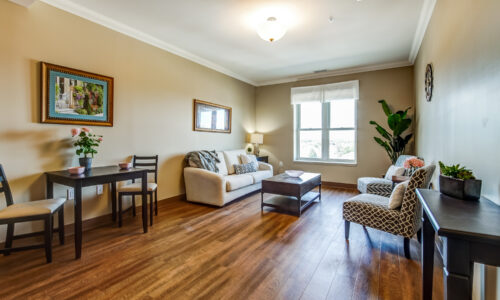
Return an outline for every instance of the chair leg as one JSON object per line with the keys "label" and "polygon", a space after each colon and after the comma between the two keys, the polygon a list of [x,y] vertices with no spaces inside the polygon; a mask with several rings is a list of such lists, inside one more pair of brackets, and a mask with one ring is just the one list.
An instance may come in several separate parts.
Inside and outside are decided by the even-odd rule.
{"label": "chair leg", "polygon": [[59,209],[58,214],[58,229],[60,245],[64,245],[65,243],[65,238],[64,219],[64,208],[63,206]]}
{"label": "chair leg", "polygon": [[118,199],[118,226],[121,227],[122,227],[122,200],[123,196],[120,192],[119,194]]}
{"label": "chair leg", "polygon": [[153,224],[153,193],[151,192],[152,193],[147,193],[149,194],[150,202],[150,226],[154,225]]}
{"label": "chair leg", "polygon": [[135,195],[132,195],[132,213],[135,218],[136,215],[136,208]]}
{"label": "chair leg", "polygon": [[419,229],[417,232],[417,239],[420,244],[421,244],[421,237],[422,229]]}
{"label": "chair leg", "polygon": [[409,246],[410,248],[410,239],[408,238],[404,238],[404,254],[407,259],[408,259],[412,258],[410,256],[410,251]]}
{"label": "chair leg", "polygon": [[[53,234],[54,230],[54,222],[55,224],[54,219],[55,218],[53,214],[51,216],[51,231]],[[52,234],[52,238],[53,240],[53,236]],[[52,243],[52,240],[51,241]]]}
{"label": "chair leg", "polygon": [[45,224],[44,228],[45,234],[45,244],[46,260],[49,264],[52,260],[52,239],[53,233],[52,228],[52,216],[48,216],[45,220]]}
{"label": "chair leg", "polygon": [[157,191],[156,189],[154,193],[155,195],[155,214],[157,217],[158,213],[158,196]]}
{"label": "chair leg", "polygon": [[[13,239],[14,227],[14,223],[7,225],[7,234],[5,244],[5,248],[12,248]],[[9,253],[11,252],[7,251],[5,253],[4,251],[4,256],[7,256],[11,254]]]}
{"label": "chair leg", "polygon": [[347,240],[349,239],[350,223],[349,221],[345,220],[345,239]]}

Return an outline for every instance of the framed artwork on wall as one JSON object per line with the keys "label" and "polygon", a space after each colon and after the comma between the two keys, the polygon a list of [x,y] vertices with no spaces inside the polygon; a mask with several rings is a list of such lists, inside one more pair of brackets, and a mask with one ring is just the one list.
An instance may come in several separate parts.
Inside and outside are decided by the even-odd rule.
{"label": "framed artwork on wall", "polygon": [[200,100],[194,98],[193,111],[193,131],[217,132],[226,133],[231,133],[231,125],[232,111],[231,107],[221,105]]}
{"label": "framed artwork on wall", "polygon": [[47,123],[88,125],[101,126],[113,126],[113,78],[101,75],[42,62],[41,71],[42,88],[41,99],[41,123]]}

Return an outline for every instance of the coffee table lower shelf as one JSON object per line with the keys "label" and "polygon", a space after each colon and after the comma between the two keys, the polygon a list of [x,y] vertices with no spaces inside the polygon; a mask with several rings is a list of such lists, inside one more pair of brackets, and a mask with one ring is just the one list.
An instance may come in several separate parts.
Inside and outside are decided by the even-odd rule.
{"label": "coffee table lower shelf", "polygon": [[261,211],[263,211],[264,206],[272,207],[284,211],[296,213],[300,216],[302,211],[310,205],[317,199],[321,200],[320,193],[311,191],[302,196],[300,200],[300,206],[299,201],[296,197],[291,196],[275,195],[265,200],[261,199]]}

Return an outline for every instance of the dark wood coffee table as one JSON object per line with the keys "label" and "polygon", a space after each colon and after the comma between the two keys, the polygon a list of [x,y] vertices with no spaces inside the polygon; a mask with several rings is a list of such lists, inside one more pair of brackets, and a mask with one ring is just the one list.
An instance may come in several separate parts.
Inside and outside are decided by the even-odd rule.
{"label": "dark wood coffee table", "polygon": [[[264,206],[272,207],[277,209],[296,213],[299,217],[304,209],[311,205],[314,200],[319,199],[321,202],[321,174],[317,173],[305,173],[299,177],[291,177],[285,174],[280,174],[262,181],[261,198],[261,211],[263,211]],[[264,193],[276,194],[277,195],[267,199],[264,203]],[[311,190],[319,186],[319,192],[314,192]]]}

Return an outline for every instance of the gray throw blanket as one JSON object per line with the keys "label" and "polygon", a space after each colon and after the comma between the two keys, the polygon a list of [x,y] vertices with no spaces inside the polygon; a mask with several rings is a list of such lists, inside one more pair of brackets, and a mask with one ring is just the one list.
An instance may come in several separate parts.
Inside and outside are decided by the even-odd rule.
{"label": "gray throw blanket", "polygon": [[216,164],[221,162],[220,161],[217,154],[215,150],[213,151],[202,150],[200,151],[194,151],[190,152],[186,155],[184,160],[185,164],[185,168],[187,166],[205,169],[214,172],[218,173],[219,170]]}

